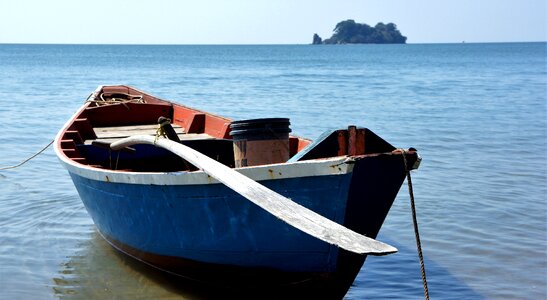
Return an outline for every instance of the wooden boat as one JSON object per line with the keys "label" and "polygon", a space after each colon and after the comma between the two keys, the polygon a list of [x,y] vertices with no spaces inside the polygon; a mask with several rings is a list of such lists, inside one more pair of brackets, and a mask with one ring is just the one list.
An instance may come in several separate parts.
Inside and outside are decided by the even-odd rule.
{"label": "wooden boat", "polygon": [[[337,242],[337,233],[346,230],[374,240],[404,180],[406,171],[417,167],[421,159],[415,150],[398,150],[368,129],[353,127],[327,132],[314,142],[289,134],[285,127],[287,160],[280,162],[260,162],[245,166],[238,156],[241,140],[235,143],[231,133],[232,120],[160,99],[128,86],[100,86],[57,134],[54,150],[70,175],[86,208],[100,233],[113,247],[130,256],[164,271],[210,284],[238,289],[280,290],[302,288],[322,296],[342,297],[347,291],[364,263],[367,254],[383,255],[395,251],[385,244],[359,251]],[[171,119],[170,140],[157,135],[159,117]],[[257,185],[261,189],[250,197],[236,187]],[[184,146],[184,160],[170,149]],[[309,222],[321,223],[315,232],[306,228]],[[130,136],[141,136],[141,142],[127,141]],[[335,225],[333,231],[322,226],[328,222]],[[275,198],[261,199],[270,192]],[[276,207],[277,200],[287,207]],[[222,175],[217,174],[217,169],[224,169]],[[350,235],[349,244],[356,238]],[[199,165],[206,160],[210,165]]]}

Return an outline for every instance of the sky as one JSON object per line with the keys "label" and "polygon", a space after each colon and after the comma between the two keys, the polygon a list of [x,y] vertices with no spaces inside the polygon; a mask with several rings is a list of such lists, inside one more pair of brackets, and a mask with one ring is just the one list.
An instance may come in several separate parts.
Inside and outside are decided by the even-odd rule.
{"label": "sky", "polygon": [[511,42],[547,41],[547,0],[456,0],[450,1],[426,0],[242,0],[0,0],[0,43],[61,43],[90,44],[310,44],[315,32],[324,39],[330,37],[337,22],[350,19],[373,26],[378,22],[395,23],[402,34],[408,37],[407,43]]}

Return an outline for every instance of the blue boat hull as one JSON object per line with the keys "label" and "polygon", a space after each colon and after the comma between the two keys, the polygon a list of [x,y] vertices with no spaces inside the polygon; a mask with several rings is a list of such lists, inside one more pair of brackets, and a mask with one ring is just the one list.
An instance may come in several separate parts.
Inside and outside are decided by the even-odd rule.
{"label": "blue boat hull", "polygon": [[[366,259],[366,255],[357,255],[320,241],[284,223],[221,184],[193,185],[149,185],[109,182],[105,180],[93,180],[70,172],[81,198],[98,229],[108,242],[119,250],[137,259],[162,270],[185,277],[219,286],[250,287],[307,285],[313,290],[343,295],[349,287]],[[354,162],[353,171],[345,174],[289,178],[259,181],[265,186],[357,232],[375,238],[404,180],[405,172],[401,156],[379,155],[360,159]]]}
{"label": "blue boat hull", "polygon": [[[332,272],[336,268],[338,248],[323,242],[293,228],[221,184],[201,185],[173,185],[169,186],[114,183],[88,179],[71,173],[73,180],[82,200],[100,232],[109,240],[123,247],[129,247],[145,253],[174,258],[178,257],[191,260],[216,264],[258,268],[268,268],[291,272]],[[291,199],[339,223],[343,222],[352,173],[343,175],[323,176],[269,180],[261,183]]]}

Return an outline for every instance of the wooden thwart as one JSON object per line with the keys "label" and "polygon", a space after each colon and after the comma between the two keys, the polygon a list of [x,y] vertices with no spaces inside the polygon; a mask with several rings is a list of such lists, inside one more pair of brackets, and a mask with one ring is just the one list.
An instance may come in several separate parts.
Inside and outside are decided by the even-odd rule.
{"label": "wooden thwart", "polygon": [[[201,133],[197,133],[193,134],[191,133],[189,134],[178,134],[178,136],[181,141],[192,140],[208,140],[213,139],[215,138],[207,134]],[[87,140],[83,143],[86,145],[90,145],[94,143],[93,142],[97,141],[101,143],[105,143],[110,144],[114,142],[118,141],[122,138],[126,138],[130,136],[128,135],[124,136],[111,138],[105,138],[93,140]],[[154,134],[150,134],[149,136],[155,136],[155,132]]]}
{"label": "wooden thwart", "polygon": [[292,226],[316,238],[349,251],[361,254],[382,255],[394,253],[398,250],[394,247],[357,233],[302,206],[232,169],[184,145],[162,138],[155,140],[154,136],[138,135],[122,139],[111,144],[112,150],[117,150],[137,144],[152,144],[166,149],[179,156],[235,191],[250,201]]}
{"label": "wooden thwart", "polygon": [[[122,126],[106,127],[97,127],[93,128],[95,134],[97,138],[92,140],[85,140],[83,144],[90,145],[94,142],[98,142],[104,144],[109,144],[117,141],[120,139],[135,135],[144,135],[155,136],[158,128],[158,124],[147,124],[143,125]],[[204,133],[185,133],[183,128],[181,126],[172,124],[172,126],[180,140],[210,139],[214,137]]]}
{"label": "wooden thwart", "polygon": [[[158,124],[151,124],[149,125],[121,126],[111,127],[98,127],[94,128],[95,135],[97,136],[97,139],[114,138],[121,138],[130,136],[135,135],[155,135],[158,128]],[[177,134],[184,134],[183,128],[177,125],[172,125],[174,129]]]}

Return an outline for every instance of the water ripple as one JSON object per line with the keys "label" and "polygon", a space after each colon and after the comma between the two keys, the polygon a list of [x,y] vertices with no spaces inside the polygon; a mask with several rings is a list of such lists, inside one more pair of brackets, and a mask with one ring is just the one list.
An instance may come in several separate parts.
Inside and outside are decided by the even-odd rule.
{"label": "water ripple", "polygon": [[[546,43],[504,44],[422,45],[378,45],[318,47],[306,46],[89,46],[79,45],[0,45],[0,73],[11,75],[0,77],[0,166],[16,164],[43,147],[98,84],[126,83],[169,99],[235,119],[266,117],[290,117],[293,133],[314,138],[326,130],[351,124],[366,126],[398,147],[416,147],[424,158],[421,168],[412,174],[424,249],[430,271],[430,290],[433,299],[547,299],[547,206],[547,136]],[[0,172],[0,287],[6,299],[176,297],[200,298],[193,294],[189,295],[144,275],[112,252],[96,234],[92,223],[67,175],[50,149],[21,168]],[[416,260],[407,188],[403,186],[380,234],[380,239],[390,241],[401,250],[399,254],[385,257],[370,257],[347,295],[347,299],[374,298],[414,299],[422,297],[419,269]],[[21,122],[21,108],[25,108],[25,118]]]}

